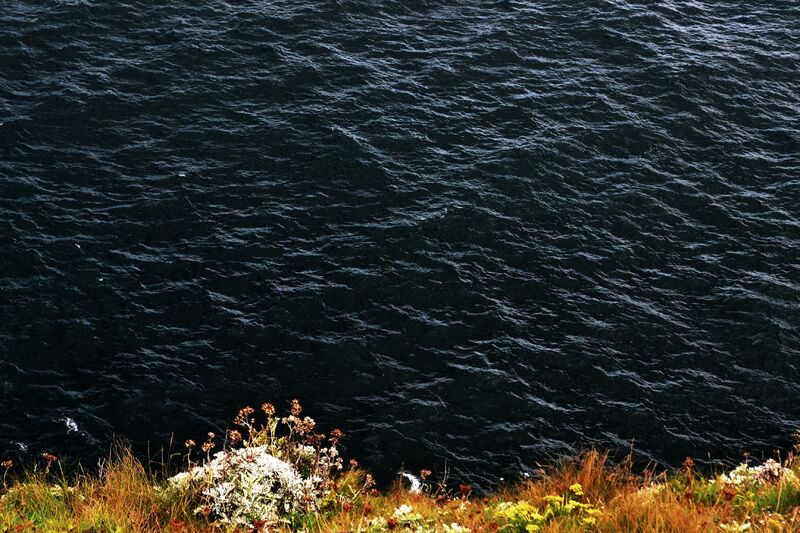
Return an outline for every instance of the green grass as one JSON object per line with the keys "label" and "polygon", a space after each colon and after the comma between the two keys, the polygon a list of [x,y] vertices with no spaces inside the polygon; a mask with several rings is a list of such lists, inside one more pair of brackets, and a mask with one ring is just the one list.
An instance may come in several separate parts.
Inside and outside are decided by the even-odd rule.
{"label": "green grass", "polygon": [[[475,496],[467,486],[451,488],[427,478],[421,494],[410,494],[399,482],[383,491],[374,490],[370,474],[354,465],[337,474],[314,510],[298,510],[282,517],[282,523],[271,530],[321,532],[440,531],[444,532],[627,531],[699,532],[704,531],[800,531],[800,460],[792,453],[783,461],[779,476],[736,483],[719,476],[700,473],[689,460],[683,468],[668,472],[634,472],[629,461],[612,465],[606,454],[591,450],[574,458],[543,467],[543,476],[497,489],[494,493]],[[164,472],[151,472],[125,446],[117,446],[98,472],[75,471],[65,476],[52,456],[21,473],[6,468],[0,499],[0,532],[38,531],[47,532],[173,532],[236,531],[215,521],[215,515],[204,511],[204,496],[198,488],[171,489]],[[244,530],[267,530],[265,525],[257,522]],[[275,440],[284,446],[285,438]],[[264,438],[257,430],[253,435]]]}

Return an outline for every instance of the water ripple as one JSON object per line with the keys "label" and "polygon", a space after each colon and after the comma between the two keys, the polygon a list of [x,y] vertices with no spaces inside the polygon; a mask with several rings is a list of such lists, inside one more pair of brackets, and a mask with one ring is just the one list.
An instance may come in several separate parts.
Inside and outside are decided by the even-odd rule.
{"label": "water ripple", "polygon": [[143,440],[193,437],[224,425],[231,411],[244,403],[301,397],[321,422],[342,425],[351,451],[385,475],[406,468],[451,465],[456,476],[479,483],[532,467],[539,458],[589,444],[635,449],[643,457],[670,463],[690,454],[733,457],[746,448],[772,450],[800,423],[797,401],[800,348],[800,103],[798,3],[738,1],[646,4],[624,0],[563,3],[387,1],[171,3],[64,1],[7,3],[0,15],[0,402],[0,452],[50,450],[86,457],[102,452],[113,434],[125,435],[143,450]]}

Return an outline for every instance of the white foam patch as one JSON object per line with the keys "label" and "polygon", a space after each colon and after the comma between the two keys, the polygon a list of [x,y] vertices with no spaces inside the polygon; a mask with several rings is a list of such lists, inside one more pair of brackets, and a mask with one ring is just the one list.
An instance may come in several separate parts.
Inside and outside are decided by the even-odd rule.
{"label": "white foam patch", "polygon": [[79,431],[77,423],[71,418],[67,417],[66,418],[62,420],[64,421],[66,426],[67,430],[68,433],[73,432],[77,432]]}

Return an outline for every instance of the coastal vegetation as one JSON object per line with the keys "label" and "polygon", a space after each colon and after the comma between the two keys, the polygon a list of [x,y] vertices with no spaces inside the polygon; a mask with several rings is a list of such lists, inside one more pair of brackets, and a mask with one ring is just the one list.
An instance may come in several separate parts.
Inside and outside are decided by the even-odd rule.
{"label": "coastal vegetation", "polygon": [[220,435],[210,433],[199,443],[188,439],[179,470],[153,470],[123,445],[116,445],[97,471],[64,472],[56,456],[47,453],[24,471],[7,459],[0,464],[3,476],[0,503],[0,532],[42,531],[127,532],[272,531],[344,532],[437,531],[445,532],[722,531],[800,531],[800,434],[794,449],[755,465],[748,456],[734,470],[715,472],[703,471],[688,457],[680,469],[659,472],[654,468],[634,470],[632,458],[619,462],[610,462],[608,454],[592,449],[570,459],[543,466],[537,474],[482,494],[463,483],[451,484],[446,475],[436,477],[428,470],[408,475],[412,486],[398,482],[380,491],[371,475],[354,460],[343,461],[338,446],[344,434],[336,429],[320,434],[313,419],[303,415],[301,403],[294,399],[286,416],[279,416],[273,404],[242,408],[233,420],[236,427]]}

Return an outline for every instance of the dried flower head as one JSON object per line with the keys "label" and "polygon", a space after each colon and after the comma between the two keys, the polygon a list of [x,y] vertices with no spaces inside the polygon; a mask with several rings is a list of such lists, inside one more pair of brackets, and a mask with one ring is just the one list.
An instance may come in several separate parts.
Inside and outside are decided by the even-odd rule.
{"label": "dried flower head", "polygon": [[185,444],[185,447],[190,449],[196,446],[196,442],[192,439],[187,439],[184,444]]}
{"label": "dried flower head", "polygon": [[432,471],[428,469],[422,469],[420,472],[420,476],[423,481],[425,480],[432,475]]}
{"label": "dried flower head", "polygon": [[736,494],[736,491],[727,486],[723,489],[722,493],[726,501],[732,501]]}
{"label": "dried flower head", "polygon": [[330,438],[334,443],[338,441],[344,437],[344,434],[340,429],[336,428],[330,431]]}
{"label": "dried flower head", "polygon": [[364,488],[367,489],[371,488],[375,486],[375,481],[372,475],[368,473],[367,473],[365,477]]}
{"label": "dried flower head", "polygon": [[351,468],[355,468],[358,466],[358,462],[355,458],[351,458],[350,460],[349,458],[349,465]]}
{"label": "dried flower head", "polygon": [[325,439],[325,434],[312,434],[306,434],[306,442],[313,446],[320,446]]}
{"label": "dried flower head", "polygon": [[296,422],[295,428],[298,433],[302,434],[306,434],[312,432],[315,426],[315,421],[309,417],[305,417],[305,418]]}
{"label": "dried flower head", "polygon": [[229,433],[229,437],[231,441],[231,442],[236,443],[242,441],[242,437],[241,433],[237,430],[230,430]]}
{"label": "dried flower head", "polygon": [[238,411],[237,415],[233,419],[234,424],[242,426],[247,425],[250,421],[250,416],[254,411],[253,407],[247,406]]}
{"label": "dried flower head", "polygon": [[471,493],[472,489],[471,485],[460,483],[459,486],[459,491],[463,497],[467,496]]}
{"label": "dried flower head", "polygon": [[186,524],[182,521],[178,519],[173,519],[168,522],[169,531],[172,533],[182,533],[187,531]]}
{"label": "dried flower head", "polygon": [[296,417],[300,415],[302,411],[302,407],[298,399],[292,399],[291,404],[290,411],[292,415]]}
{"label": "dried flower head", "polygon": [[7,470],[13,467],[13,461],[9,459],[3,461],[0,464],[5,470]]}
{"label": "dried flower head", "polygon": [[263,403],[261,406],[261,410],[268,416],[272,416],[276,414],[276,409],[273,404],[269,403]]}
{"label": "dried flower head", "polygon": [[683,462],[683,467],[688,471],[686,472],[690,472],[694,469],[695,464],[692,458],[687,456]]}
{"label": "dried flower head", "polygon": [[207,436],[209,440],[213,440],[215,438],[215,434],[212,432],[208,432]]}
{"label": "dried flower head", "polygon": [[215,444],[211,441],[205,441],[201,446],[201,450],[204,452],[208,452],[215,447]]}
{"label": "dried flower head", "polygon": [[44,460],[49,464],[51,464],[54,462],[58,461],[57,457],[51,453],[47,452],[43,452],[41,455]]}

